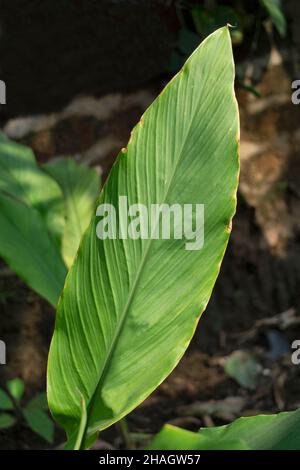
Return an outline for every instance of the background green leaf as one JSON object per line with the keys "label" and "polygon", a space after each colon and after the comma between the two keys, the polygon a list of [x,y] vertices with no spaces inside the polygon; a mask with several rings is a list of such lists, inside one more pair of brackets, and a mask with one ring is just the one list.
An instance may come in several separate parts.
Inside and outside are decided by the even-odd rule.
{"label": "background green leaf", "polygon": [[49,443],[53,443],[54,435],[54,424],[52,421],[44,411],[37,409],[32,409],[26,408],[22,411],[27,424],[32,430],[43,438]]}
{"label": "background green leaf", "polygon": [[248,450],[249,448],[246,443],[237,436],[222,439],[218,439],[217,432],[219,428],[213,428],[215,431],[215,435],[208,439],[202,432],[202,430],[198,433],[179,428],[169,425],[165,425],[161,431],[155,436],[151,444],[148,448],[158,450]]}
{"label": "background green leaf", "polygon": [[260,364],[253,355],[246,351],[237,350],[227,357],[224,365],[224,369],[228,376],[229,376],[235,380],[242,386],[251,389],[255,389],[257,385],[258,381],[262,368]]}
{"label": "background green leaf", "polygon": [[34,290],[55,306],[61,292],[66,274],[66,268],[61,257],[60,250],[61,239],[64,226],[64,210],[62,194],[60,188],[54,180],[38,168],[31,150],[10,141],[1,134],[0,142],[0,255],[15,272]]}
{"label": "background green leaf", "polygon": [[13,410],[14,408],[13,402],[12,401],[8,394],[2,389],[0,387],[0,409],[5,410]]}
{"label": "background green leaf", "polygon": [[118,209],[118,195],[128,196],[128,204],[143,203],[149,208],[152,203],[205,204],[205,242],[202,250],[190,251],[185,249],[186,240],[119,240],[100,240],[95,236],[98,219],[94,217],[83,239],[75,262],[68,275],[57,313],[55,331],[51,346],[48,367],[48,401],[53,415],[67,431],[71,444],[75,444],[82,415],[80,392],[87,403],[87,425],[83,446],[97,431],[107,427],[127,414],[148,396],[174,368],[186,350],[201,314],[208,303],[220,266],[230,233],[230,222],[235,210],[239,167],[238,156],[239,125],[237,104],[234,95],[234,68],[229,30],[224,27],[208,37],[193,54],[182,69],[150,107],[132,133],[128,147],[120,153],[100,196],[99,203],[112,203]]}
{"label": "background green leaf", "polygon": [[10,393],[15,399],[15,400],[20,401],[24,393],[25,388],[24,383],[20,378],[15,378],[13,379],[8,381],[7,383],[7,387]]}
{"label": "background green leaf", "polygon": [[56,306],[63,286],[66,273],[66,269],[60,254],[54,242],[49,235],[45,225],[37,210],[18,200],[9,195],[4,194],[0,190],[0,254],[11,268],[14,271],[34,290],[49,301],[52,305]]}
{"label": "background green leaf", "polygon": [[2,413],[1,415],[0,413],[0,429],[7,429],[11,427],[16,423],[16,419],[12,416],[6,413]]}
{"label": "background green leaf", "polygon": [[201,428],[198,434],[168,425],[163,428],[155,437],[149,448],[157,450],[244,450],[300,450],[300,409],[293,412],[288,412],[271,415],[259,415],[254,417],[240,418],[230,424],[224,426],[208,428]]}
{"label": "background green leaf", "polygon": [[48,410],[48,405],[47,400],[46,393],[42,392],[34,396],[27,404],[26,408],[30,410],[37,410],[35,409],[44,410]]}
{"label": "background green leaf", "polygon": [[57,182],[61,188],[64,196],[65,206],[65,215],[66,223],[63,236],[62,247],[62,252],[64,260],[67,266],[70,267],[73,261],[83,234],[89,225],[95,206],[96,198],[99,192],[100,182],[96,171],[83,164],[78,164],[70,159],[62,159],[50,162],[43,167]]}
{"label": "background green leaf", "polygon": [[0,239],[0,255],[18,275],[26,281],[29,286],[55,306],[62,290],[67,270],[65,265],[70,266],[76,253],[82,236],[90,221],[94,209],[95,201],[99,188],[99,179],[96,171],[82,164],[78,164],[71,159],[61,159],[44,165],[42,169],[38,166],[30,149],[10,141],[0,133],[0,222],[1,226]]}
{"label": "background green leaf", "polygon": [[61,190],[56,182],[38,167],[34,155],[30,148],[21,145],[7,139],[4,135],[0,133],[0,191],[33,208],[38,212],[45,224],[50,235],[52,236],[58,247],[60,247],[62,234],[64,229],[64,207]]}
{"label": "background green leaf", "polygon": [[260,1],[262,5],[270,16],[271,19],[275,27],[281,36],[284,37],[286,34],[287,25],[286,23],[286,19],[282,11],[282,9],[281,0],[260,0]]}

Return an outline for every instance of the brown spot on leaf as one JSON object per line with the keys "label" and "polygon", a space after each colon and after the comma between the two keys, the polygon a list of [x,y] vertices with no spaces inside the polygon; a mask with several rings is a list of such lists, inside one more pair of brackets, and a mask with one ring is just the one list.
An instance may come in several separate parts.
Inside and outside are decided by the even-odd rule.
{"label": "brown spot on leaf", "polygon": [[227,233],[231,233],[232,229],[232,219],[231,219],[226,227],[226,229],[225,229]]}

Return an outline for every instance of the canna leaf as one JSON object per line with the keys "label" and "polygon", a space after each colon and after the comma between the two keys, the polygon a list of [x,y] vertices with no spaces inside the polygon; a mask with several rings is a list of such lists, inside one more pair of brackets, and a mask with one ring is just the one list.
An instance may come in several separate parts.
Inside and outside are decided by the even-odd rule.
{"label": "canna leaf", "polygon": [[0,254],[17,274],[26,281],[28,285],[55,306],[62,290],[67,270],[65,265],[70,266],[75,256],[81,237],[90,222],[99,186],[97,171],[76,163],[70,159],[63,159],[44,165],[43,170],[37,165],[32,151],[28,148],[9,141],[4,135],[0,135],[0,208],[2,212],[0,216],[1,229],[0,238]]}
{"label": "canna leaf", "polygon": [[64,226],[64,210],[62,194],[57,183],[39,168],[30,149],[11,142],[0,134],[0,255],[15,272],[26,281],[29,286],[55,306],[61,292],[66,274],[66,268],[60,254],[61,238]]}
{"label": "canna leaf", "polygon": [[198,433],[193,432],[167,425],[156,435],[148,449],[163,450],[300,450],[300,409],[292,412],[287,412],[271,415],[260,415],[252,417],[242,417],[230,424],[218,427],[206,428],[201,428]]}
{"label": "canna leaf", "polygon": [[90,223],[99,189],[99,178],[96,171],[83,164],[77,164],[74,160],[70,159],[60,159],[49,163],[44,166],[45,171],[58,183],[63,193],[65,202],[65,215],[66,223],[63,236],[62,245],[62,252],[64,260],[67,266],[70,267],[78,249],[81,238]]}
{"label": "canna leaf", "polygon": [[24,417],[27,424],[30,429],[50,443],[53,443],[54,437],[54,424],[47,414],[43,411],[39,409],[34,409],[24,408],[23,413]]}
{"label": "canna leaf", "polygon": [[2,134],[0,134],[0,191],[24,203],[28,206],[34,208],[38,212],[55,242],[59,248],[64,227],[64,208],[61,191],[57,183],[39,168],[34,157],[33,153],[30,148],[21,145],[9,140]]}
{"label": "canna leaf", "polygon": [[7,382],[7,387],[12,397],[18,402],[20,401],[23,396],[25,388],[24,382],[19,378],[15,378],[10,380]]}
{"label": "canna leaf", "polygon": [[218,439],[218,432],[222,427],[210,428],[215,431],[215,436],[212,435],[208,438],[204,432],[208,429],[203,428],[198,433],[179,428],[171,425],[165,425],[159,433],[155,436],[148,449],[163,450],[240,450],[249,450],[247,445],[240,437],[235,435],[233,438],[230,436]]}
{"label": "canna leaf", "polygon": [[56,306],[63,286],[66,273],[66,269],[60,254],[49,234],[37,210],[16,199],[13,197],[5,194],[0,191],[0,254],[11,268],[34,290],[49,301],[52,305]]}
{"label": "canna leaf", "polygon": [[109,239],[101,240],[95,235],[99,219],[95,215],[83,238],[74,264],[69,272],[57,311],[56,324],[49,355],[48,370],[48,400],[53,416],[66,429],[69,440],[68,448],[74,447],[82,421],[81,394],[87,405],[87,423],[80,447],[87,447],[96,433],[122,418],[146,398],[176,366],[189,344],[200,316],[208,303],[220,266],[229,237],[231,219],[235,212],[239,165],[238,154],[239,123],[237,105],[234,94],[234,65],[229,31],[225,26],[209,36],[192,55],[181,70],[149,108],[133,131],[127,148],[120,153],[98,200],[98,204],[109,203],[116,207],[117,219],[121,210],[118,206],[119,196],[127,196],[129,205],[142,202],[148,209],[153,203],[180,204],[205,204],[205,240],[202,249],[191,251],[186,249],[186,239]]}

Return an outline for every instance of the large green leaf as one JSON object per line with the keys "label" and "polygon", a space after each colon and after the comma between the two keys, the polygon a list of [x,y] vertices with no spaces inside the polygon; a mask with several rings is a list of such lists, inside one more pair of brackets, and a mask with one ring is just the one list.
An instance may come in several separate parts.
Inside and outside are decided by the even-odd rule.
{"label": "large green leaf", "polygon": [[300,409],[293,412],[280,413],[277,415],[259,415],[254,417],[240,418],[228,425],[217,427],[207,428],[203,428],[197,433],[167,425],[155,437],[149,448],[157,450],[267,450],[300,450]]}
{"label": "large green leaf", "polygon": [[65,215],[66,223],[63,236],[62,245],[62,252],[64,260],[67,266],[70,267],[73,261],[79,246],[80,241],[91,220],[92,215],[95,208],[95,203],[99,190],[99,178],[96,171],[83,164],[78,164],[73,160],[69,158],[56,160],[44,165],[44,169],[55,179],[61,188],[64,196],[65,204]]}
{"label": "large green leaf", "polygon": [[61,238],[64,226],[64,208],[62,194],[58,184],[38,167],[31,150],[10,141],[1,134],[0,142],[0,255],[18,275],[26,281],[28,285],[55,306],[57,302],[63,286],[66,273],[66,269],[60,253]]}
{"label": "large green leaf", "polygon": [[239,128],[237,104],[234,95],[234,68],[229,30],[224,27],[207,38],[186,63],[183,68],[149,108],[133,131],[127,148],[120,153],[97,202],[114,204],[119,215],[118,195],[128,196],[128,205],[143,203],[148,209],[152,203],[205,204],[205,239],[203,249],[196,251],[185,250],[185,239],[98,239],[95,232],[99,218],[94,217],[82,240],[75,262],[69,272],[58,307],[55,330],[50,350],[48,370],[48,401],[53,415],[67,431],[70,447],[75,446],[82,415],[82,396],[87,404],[87,423],[82,446],[86,446],[98,430],[104,429],[127,414],[148,396],[174,368],[186,350],[199,319],[209,300],[229,237],[231,219],[235,211],[239,164],[238,159],[238,142]]}

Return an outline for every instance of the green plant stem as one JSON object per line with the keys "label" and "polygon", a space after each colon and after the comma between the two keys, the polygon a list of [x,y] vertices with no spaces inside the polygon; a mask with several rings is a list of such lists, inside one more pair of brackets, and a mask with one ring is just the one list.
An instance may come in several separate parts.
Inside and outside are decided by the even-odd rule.
{"label": "green plant stem", "polygon": [[128,450],[131,450],[135,448],[134,443],[131,437],[126,419],[124,418],[117,423],[117,425],[118,427],[123,439],[125,445]]}

